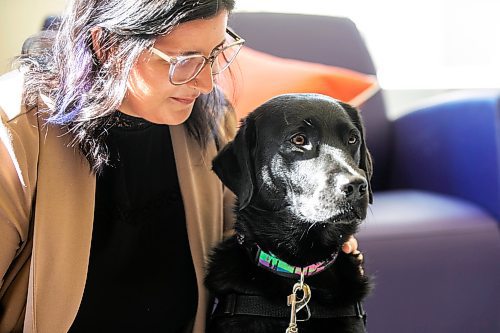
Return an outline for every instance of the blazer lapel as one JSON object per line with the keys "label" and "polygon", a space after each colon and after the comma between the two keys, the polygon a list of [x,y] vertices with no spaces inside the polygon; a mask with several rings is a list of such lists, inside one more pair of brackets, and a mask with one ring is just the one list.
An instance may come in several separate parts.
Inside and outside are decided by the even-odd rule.
{"label": "blazer lapel", "polygon": [[70,327],[78,310],[84,290],[87,273],[93,221],[95,186],[95,177],[91,173],[87,162],[76,149],[69,147],[68,136],[56,127],[48,126],[40,130],[40,153],[39,160],[33,249],[25,326],[25,332],[66,332]]}
{"label": "blazer lapel", "polygon": [[204,268],[207,255],[212,246],[222,239],[223,227],[223,194],[222,185],[215,174],[211,170],[211,160],[216,154],[215,144],[211,143],[203,153],[195,140],[188,136],[183,125],[178,126],[170,126],[171,135],[181,192],[184,204],[188,236],[196,274],[197,278],[199,299],[197,313],[194,325],[193,332],[204,332],[205,317],[208,297],[203,282],[205,274]]}

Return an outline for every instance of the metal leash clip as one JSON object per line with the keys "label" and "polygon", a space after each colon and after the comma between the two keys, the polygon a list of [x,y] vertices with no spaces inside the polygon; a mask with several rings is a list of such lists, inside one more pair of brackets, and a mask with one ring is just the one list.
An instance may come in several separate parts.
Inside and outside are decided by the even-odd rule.
{"label": "metal leash clip", "polygon": [[[292,294],[287,297],[287,305],[291,307],[291,313],[289,325],[287,329],[286,328],[286,333],[298,333],[297,321],[307,321],[311,316],[310,310],[307,304],[311,298],[311,291],[309,286],[304,283],[304,274],[302,271],[300,281],[294,284],[292,291]],[[304,319],[297,319],[297,313],[305,308],[307,312],[307,317]],[[302,298],[298,298],[297,294],[300,290],[303,294]]]}

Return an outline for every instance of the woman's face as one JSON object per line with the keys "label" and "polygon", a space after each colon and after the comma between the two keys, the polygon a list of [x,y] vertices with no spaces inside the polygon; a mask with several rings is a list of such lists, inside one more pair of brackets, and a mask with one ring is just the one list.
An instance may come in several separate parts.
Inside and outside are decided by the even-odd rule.
{"label": "woman's face", "polygon": [[[208,94],[213,88],[213,78],[208,64],[195,79],[182,85],[172,85],[169,80],[169,72],[170,64],[161,58],[153,54],[148,50],[144,50],[132,68],[127,83],[127,92],[119,108],[120,111],[126,114],[142,118],[158,124],[177,125],[183,123],[190,115],[196,98],[201,94]],[[168,34],[157,38],[155,44],[155,48],[170,56],[198,53],[208,57],[214,49],[220,46],[224,41],[228,15],[227,11],[223,11],[211,19],[195,20],[180,24]]]}

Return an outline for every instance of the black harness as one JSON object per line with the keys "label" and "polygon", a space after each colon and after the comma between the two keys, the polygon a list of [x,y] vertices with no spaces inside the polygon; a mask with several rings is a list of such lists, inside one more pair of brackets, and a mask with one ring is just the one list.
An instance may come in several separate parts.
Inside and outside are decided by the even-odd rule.
{"label": "black harness", "polygon": [[[265,317],[284,318],[290,318],[290,307],[283,303],[278,304],[270,301],[262,296],[254,295],[228,294],[217,300],[216,307],[212,316],[215,317],[228,317],[236,315],[245,315]],[[326,307],[311,301],[308,305],[311,312],[311,318],[329,319],[347,317],[357,317],[366,320],[366,314],[360,302],[346,306]]]}
{"label": "black harness", "polygon": [[[243,315],[280,318],[290,318],[290,307],[284,302],[274,302],[263,296],[259,295],[251,295],[230,293],[226,295],[221,296],[215,299],[215,308],[212,314],[213,317],[228,317],[238,315]],[[334,307],[321,305],[316,302],[312,301],[307,304],[311,314],[311,318],[329,319],[347,317],[355,317],[362,318],[366,323],[366,314],[360,302],[343,306],[338,306]],[[276,274],[289,278],[297,276],[294,273],[282,272],[273,267],[263,266],[259,261],[260,247],[255,244],[249,244],[244,241],[244,237],[238,233],[237,238],[239,244],[245,247],[250,259],[255,262],[259,266]],[[336,258],[338,251],[332,255],[331,260],[325,267],[331,265]]]}

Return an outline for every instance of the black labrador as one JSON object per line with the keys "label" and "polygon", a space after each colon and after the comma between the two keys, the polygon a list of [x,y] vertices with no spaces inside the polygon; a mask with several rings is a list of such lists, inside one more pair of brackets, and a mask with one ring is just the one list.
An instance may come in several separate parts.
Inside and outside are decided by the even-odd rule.
{"label": "black labrador", "polygon": [[372,202],[370,180],[372,173],[371,159],[365,143],[362,121],[357,110],[349,105],[319,94],[289,94],[278,96],[263,104],[245,118],[234,140],[224,147],[213,161],[213,170],[227,187],[237,195],[235,235],[216,247],[210,258],[205,284],[215,297],[215,307],[208,325],[207,332],[298,332],[365,332],[365,314],[360,303],[370,290],[370,279],[363,274],[358,256],[345,254],[340,249],[345,240],[355,233],[366,216],[368,204]]}

